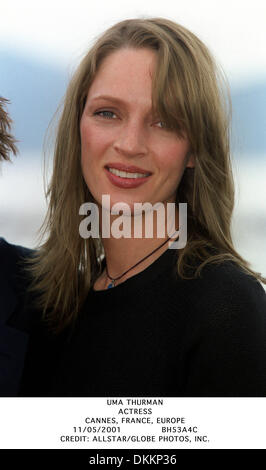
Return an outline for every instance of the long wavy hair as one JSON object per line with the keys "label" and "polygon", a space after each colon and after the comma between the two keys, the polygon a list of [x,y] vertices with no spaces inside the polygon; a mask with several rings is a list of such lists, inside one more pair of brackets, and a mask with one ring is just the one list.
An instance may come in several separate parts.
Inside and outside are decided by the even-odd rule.
{"label": "long wavy hair", "polygon": [[[32,278],[31,290],[37,293],[37,304],[53,331],[58,332],[68,325],[73,324],[88,293],[100,273],[103,250],[101,239],[89,238],[84,240],[79,234],[80,215],[79,210],[82,203],[94,200],[84,180],[81,168],[81,146],[79,126],[88,91],[103,60],[109,55],[121,48],[147,48],[157,51],[158,61],[152,84],[152,103],[159,116],[178,133],[186,132],[195,158],[195,168],[186,168],[177,191],[176,203],[186,202],[188,217],[188,237],[186,246],[180,250],[177,262],[177,273],[181,278],[188,279],[200,276],[201,269],[208,263],[220,263],[226,260],[233,261],[256,280],[266,283],[266,279],[250,268],[250,264],[241,257],[234,248],[231,233],[231,223],[234,204],[234,187],[230,151],[231,102],[228,84],[221,68],[216,63],[210,52],[200,39],[184,27],[168,19],[160,18],[136,18],[118,22],[98,37],[76,70],[66,92],[55,144],[53,171],[47,194],[49,206],[45,220],[41,228],[43,235],[47,236],[46,241],[36,249],[27,266]],[[200,261],[192,274],[188,275],[187,268],[191,268],[195,259]]]}

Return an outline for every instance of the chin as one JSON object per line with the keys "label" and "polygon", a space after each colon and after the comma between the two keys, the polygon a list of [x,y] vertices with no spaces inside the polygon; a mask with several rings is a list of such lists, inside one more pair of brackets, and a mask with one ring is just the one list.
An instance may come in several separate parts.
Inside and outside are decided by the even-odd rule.
{"label": "chin", "polygon": [[[133,215],[134,207],[134,205],[133,204],[129,204],[121,201],[122,202],[115,202],[112,204],[111,202],[111,214],[114,215],[121,215],[129,216]],[[122,210],[122,214],[121,213]]]}

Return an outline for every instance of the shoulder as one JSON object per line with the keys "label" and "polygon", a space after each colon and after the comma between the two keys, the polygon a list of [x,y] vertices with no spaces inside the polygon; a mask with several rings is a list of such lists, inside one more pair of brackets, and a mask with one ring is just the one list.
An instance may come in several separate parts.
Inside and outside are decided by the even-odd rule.
{"label": "shoulder", "polygon": [[28,278],[24,270],[24,257],[30,257],[34,252],[34,250],[18,245],[8,243],[5,239],[0,237],[0,291],[1,313],[1,323],[6,321],[10,317],[16,306],[20,297],[23,296],[27,286]]}
{"label": "shoulder", "polygon": [[234,262],[228,260],[218,264],[214,263],[207,264],[203,267],[200,278],[193,279],[191,286],[186,293],[190,306],[191,318],[203,329],[214,332],[220,330],[223,335],[230,332],[236,331],[238,336],[242,333],[243,337],[253,333],[256,336],[263,336],[266,341],[266,293],[260,282],[253,276],[244,271],[241,267]]}
{"label": "shoulder", "polygon": [[23,271],[23,257],[33,254],[33,250],[21,246],[8,243],[4,238],[0,238],[0,342],[1,346],[0,357],[0,396],[15,396],[17,395],[22,374],[28,341],[28,334],[31,322],[29,311],[24,309],[25,301],[25,295],[27,284],[27,278]]}
{"label": "shoulder", "polygon": [[11,263],[15,263],[20,258],[24,256],[30,256],[34,251],[35,250],[18,245],[8,243],[4,238],[0,237],[0,256],[1,266],[2,266],[4,262]]}
{"label": "shoulder", "polygon": [[266,293],[260,282],[252,275],[246,272],[235,262],[226,260],[218,264],[210,263],[204,266],[201,277],[199,278],[198,293],[200,297],[207,296],[210,301],[222,301],[232,306],[244,306],[247,308],[252,305],[266,308]]}
{"label": "shoulder", "polygon": [[188,290],[194,303],[195,297],[200,301],[208,300],[208,302],[224,299],[230,302],[237,299],[241,302],[260,301],[265,305],[266,297],[265,291],[260,282],[252,275],[245,271],[236,263],[230,260],[225,260],[218,263],[209,262],[203,266],[198,276],[190,279],[183,279],[178,276],[178,278],[186,292],[186,295]]}
{"label": "shoulder", "polygon": [[24,258],[32,256],[34,252],[34,250],[27,248],[23,246],[12,244],[7,242],[4,238],[0,237],[0,274],[1,278],[9,279],[10,281],[16,277],[20,272],[23,266],[23,260]]}
{"label": "shoulder", "polygon": [[225,261],[219,264],[208,264],[203,268],[201,277],[193,281],[186,293],[190,306],[187,310],[187,320],[186,346],[189,350],[190,372],[186,393],[190,396],[266,396],[266,294],[261,284],[252,276],[243,271],[238,265],[230,261]]}

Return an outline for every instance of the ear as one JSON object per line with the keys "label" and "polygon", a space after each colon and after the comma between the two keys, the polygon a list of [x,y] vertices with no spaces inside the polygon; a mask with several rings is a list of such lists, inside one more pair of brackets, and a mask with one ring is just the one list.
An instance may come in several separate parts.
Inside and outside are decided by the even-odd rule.
{"label": "ear", "polygon": [[186,166],[186,168],[194,168],[195,166],[195,158],[194,154],[193,154],[190,152],[189,151],[187,158],[188,158]]}

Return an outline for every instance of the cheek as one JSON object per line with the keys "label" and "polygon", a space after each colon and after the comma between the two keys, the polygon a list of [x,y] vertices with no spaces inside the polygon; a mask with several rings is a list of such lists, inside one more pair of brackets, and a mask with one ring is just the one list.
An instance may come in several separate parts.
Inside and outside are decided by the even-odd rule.
{"label": "cheek", "polygon": [[81,145],[82,151],[85,152],[90,146],[92,139],[91,140],[92,135],[90,127],[87,123],[86,125],[86,121],[81,121],[80,127]]}
{"label": "cheek", "polygon": [[185,144],[181,145],[174,145],[167,148],[163,155],[163,158],[161,158],[161,168],[163,172],[166,176],[172,180],[178,180],[183,173],[186,163],[186,157],[188,150],[188,145]]}
{"label": "cheek", "polygon": [[90,129],[86,125],[85,123],[81,121],[80,128],[81,150],[81,167],[83,175],[88,187],[89,187],[90,190],[91,182],[91,171],[89,171],[89,169],[91,170],[93,162],[92,161],[91,156],[93,153],[91,147]]}
{"label": "cheek", "polygon": [[83,170],[88,163],[93,163],[92,155],[96,154],[95,153],[95,146],[93,141],[92,136],[93,135],[89,127],[84,124],[82,126],[82,123],[80,127],[81,145],[81,162]]}
{"label": "cheek", "polygon": [[81,157],[82,161],[91,161],[92,164],[94,160],[99,162],[99,157],[104,151],[106,144],[106,137],[99,129],[85,123],[81,123],[80,127],[81,145]]}
{"label": "cheek", "polygon": [[88,145],[88,134],[87,129],[82,120],[81,119],[80,126],[80,132],[81,150],[81,158],[83,159],[84,154],[86,149]]}

